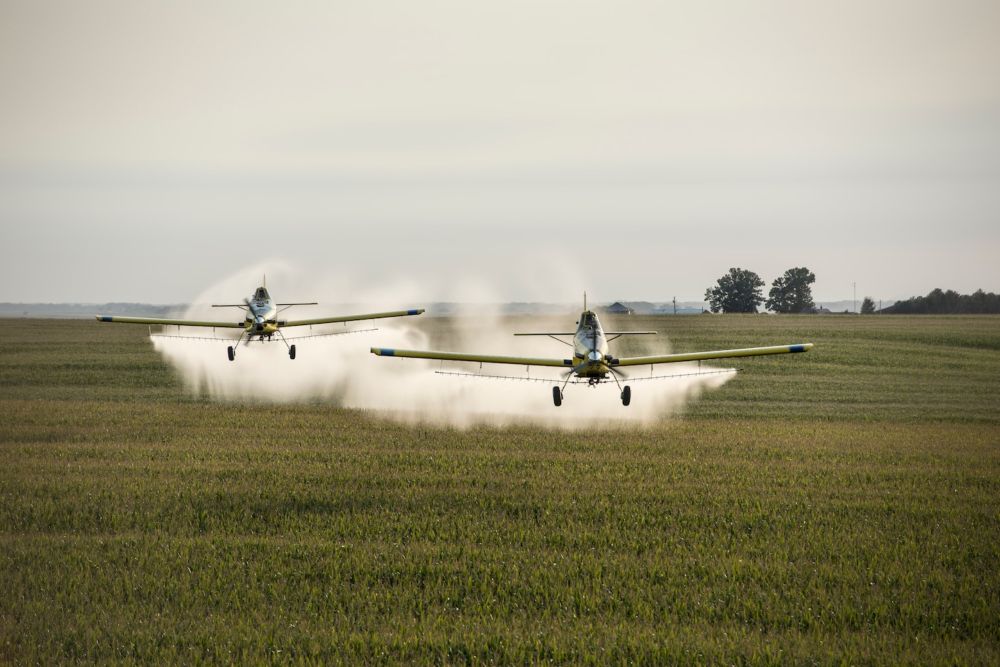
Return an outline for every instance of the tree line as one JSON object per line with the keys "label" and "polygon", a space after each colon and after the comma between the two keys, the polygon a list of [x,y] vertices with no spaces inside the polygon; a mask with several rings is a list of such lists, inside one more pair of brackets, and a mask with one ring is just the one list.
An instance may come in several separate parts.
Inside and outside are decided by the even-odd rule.
{"label": "tree line", "polygon": [[763,295],[764,282],[756,272],[740,268],[730,268],[729,272],[718,279],[716,285],[706,290],[705,298],[712,312],[735,313],[756,313],[763,302],[767,309],[779,313],[794,313],[815,312],[815,306],[811,291],[811,284],[815,282],[815,274],[805,267],[790,268],[781,276],[775,279],[766,299]]}
{"label": "tree line", "polygon": [[[705,298],[712,313],[757,313],[762,303],[768,310],[778,313],[811,313],[817,311],[812,297],[811,286],[815,281],[815,274],[805,267],[796,267],[787,270],[784,274],[774,280],[766,299],[762,291],[765,283],[757,273],[743,268],[730,268],[728,272],[717,280],[716,285],[706,290]],[[874,300],[866,296],[861,305],[861,314],[973,314],[1000,313],[1000,295],[979,290],[969,295],[963,295],[951,290],[944,291],[938,288],[931,291],[927,296],[910,298],[883,309],[876,311]]]}
{"label": "tree line", "polygon": [[951,290],[943,291],[938,287],[925,296],[920,296],[897,302],[892,306],[883,309],[879,312],[889,314],[975,314],[1000,313],[1000,295],[991,292],[987,293],[981,289],[969,295],[963,295]]}

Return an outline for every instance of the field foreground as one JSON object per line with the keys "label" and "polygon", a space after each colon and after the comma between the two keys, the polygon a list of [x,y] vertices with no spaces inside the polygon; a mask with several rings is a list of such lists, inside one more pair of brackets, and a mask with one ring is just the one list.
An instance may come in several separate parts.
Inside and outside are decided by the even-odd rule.
{"label": "field foreground", "polygon": [[[998,663],[1000,647],[1000,317],[720,317],[631,318],[630,326],[668,331],[676,351],[811,340],[813,353],[748,362],[738,377],[689,406],[685,414],[646,428],[569,432],[532,427],[455,429],[397,424],[380,415],[317,403],[290,405],[218,403],[190,394],[151,348],[144,328],[106,327],[83,321],[2,320],[0,477],[0,661],[49,663],[72,660],[144,661],[505,662]],[[456,325],[427,319],[427,327]]]}

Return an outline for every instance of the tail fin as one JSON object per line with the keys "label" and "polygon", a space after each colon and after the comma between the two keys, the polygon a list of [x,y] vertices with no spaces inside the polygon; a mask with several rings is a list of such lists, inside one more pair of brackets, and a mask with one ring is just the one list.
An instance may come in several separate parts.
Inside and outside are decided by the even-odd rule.
{"label": "tail fin", "polygon": [[583,310],[587,312],[587,298],[586,291],[584,291],[583,296]]}

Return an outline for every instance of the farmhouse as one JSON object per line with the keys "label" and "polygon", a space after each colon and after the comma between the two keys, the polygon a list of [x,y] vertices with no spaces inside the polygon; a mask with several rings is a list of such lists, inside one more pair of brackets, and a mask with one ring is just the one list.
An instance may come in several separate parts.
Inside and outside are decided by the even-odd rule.
{"label": "farmhouse", "polygon": [[615,302],[609,306],[605,309],[608,314],[625,315],[630,315],[634,313],[633,309],[627,306],[620,302]]}

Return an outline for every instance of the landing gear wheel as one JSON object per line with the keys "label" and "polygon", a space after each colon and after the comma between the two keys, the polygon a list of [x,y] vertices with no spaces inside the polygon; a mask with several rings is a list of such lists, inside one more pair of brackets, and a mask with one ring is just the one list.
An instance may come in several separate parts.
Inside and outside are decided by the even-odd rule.
{"label": "landing gear wheel", "polygon": [[563,397],[562,392],[558,386],[554,386],[552,392],[554,405],[557,407],[561,406]]}
{"label": "landing gear wheel", "polygon": [[294,360],[296,357],[296,347],[294,344],[289,347],[289,355],[290,359]]}
{"label": "landing gear wheel", "polygon": [[231,362],[235,360],[235,351],[233,346],[229,346],[227,349],[228,358]]}
{"label": "landing gear wheel", "polygon": [[631,387],[626,385],[623,389],[621,393],[621,398],[623,406],[627,406],[630,404],[631,396]]}

